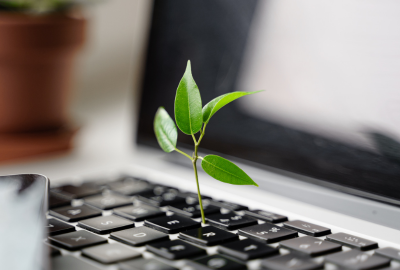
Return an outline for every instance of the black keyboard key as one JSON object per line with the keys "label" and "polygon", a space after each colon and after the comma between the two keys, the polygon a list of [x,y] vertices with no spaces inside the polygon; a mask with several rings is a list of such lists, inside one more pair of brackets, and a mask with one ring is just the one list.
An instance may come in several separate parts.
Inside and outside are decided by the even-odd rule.
{"label": "black keyboard key", "polygon": [[206,220],[207,220],[209,224],[222,229],[229,230],[238,230],[236,229],[258,224],[257,220],[250,217],[238,215],[232,212],[224,214],[219,213],[207,216],[206,215]]}
{"label": "black keyboard key", "polygon": [[209,202],[218,207],[228,209],[234,211],[248,210],[248,207],[246,206],[241,205],[229,202],[223,201],[217,201],[213,200]]}
{"label": "black keyboard key", "polygon": [[108,234],[115,231],[123,230],[134,227],[134,222],[128,220],[117,216],[111,215],[109,216],[102,216],[84,220],[79,222],[78,226],[93,232],[100,234]]}
{"label": "black keyboard key", "polygon": [[246,239],[241,241],[237,241],[219,246],[218,248],[218,252],[232,256],[241,260],[248,260],[255,259],[263,257],[267,257],[279,254],[279,250],[264,244],[251,239]]}
{"label": "black keyboard key", "polygon": [[262,269],[279,270],[312,270],[323,269],[323,264],[314,262],[310,259],[305,258],[301,257],[296,257],[295,255],[291,254],[285,254],[287,255],[278,256],[263,260],[261,264],[264,268]]}
{"label": "black keyboard key", "polygon": [[175,240],[173,241],[168,241],[157,243],[150,244],[145,247],[149,251],[167,259],[174,260],[193,257],[202,255],[206,255],[206,250],[196,247],[185,242],[180,240]]}
{"label": "black keyboard key", "polygon": [[177,270],[177,268],[175,268],[166,264],[161,262],[154,259],[147,259],[142,258],[138,259],[132,260],[118,264],[118,269],[123,270]]}
{"label": "black keyboard key", "polygon": [[390,247],[385,247],[387,248],[382,248],[375,251],[376,256],[377,255],[379,255],[395,260],[400,261],[400,250]]}
{"label": "black keyboard key", "polygon": [[211,270],[215,269],[222,270],[243,270],[247,269],[246,265],[232,260],[220,255],[210,255],[212,256],[207,256],[202,258],[187,262],[187,265],[192,266],[194,269],[199,270]]}
{"label": "black keyboard key", "polygon": [[71,204],[71,200],[69,199],[64,198],[59,196],[52,192],[49,192],[49,209],[57,208],[58,207],[67,206]]}
{"label": "black keyboard key", "polygon": [[150,243],[169,240],[169,236],[161,232],[154,230],[144,226],[140,226],[142,227],[138,227],[117,232],[111,233],[110,238],[114,240],[122,242],[129,245],[136,246],[141,246]]}
{"label": "black keyboard key", "polygon": [[341,244],[352,248],[356,248],[364,251],[373,249],[378,248],[378,243],[369,240],[344,233],[335,233],[337,234],[333,234],[326,236],[327,240]]}
{"label": "black keyboard key", "polygon": [[111,243],[113,244],[108,244],[96,246],[88,248],[82,250],[82,255],[83,255],[92,259],[100,262],[104,264],[109,264],[136,258],[142,255],[140,253],[125,245],[117,243]]}
{"label": "black keyboard key", "polygon": [[68,256],[58,256],[52,259],[51,262],[51,269],[60,270],[100,270],[102,269],[81,259],[77,257],[70,255],[66,255]]}
{"label": "black keyboard key", "polygon": [[140,194],[149,192],[149,191],[153,190],[153,185],[145,181],[133,179],[126,179],[126,180],[114,182],[108,185],[111,190],[118,193],[125,195],[131,196],[135,196]]}
{"label": "black keyboard key", "polygon": [[49,214],[53,216],[68,222],[73,222],[78,221],[84,219],[100,216],[102,212],[98,210],[88,206],[84,205],[80,206],[78,206],[74,207],[70,206],[53,209],[49,211]]}
{"label": "black keyboard key", "polygon": [[362,252],[358,250],[349,250],[351,251],[342,252],[335,254],[330,255],[325,257],[326,261],[330,262],[344,269],[361,270],[375,269],[378,268],[388,266],[390,265],[390,260],[386,258],[379,256],[375,255],[371,255]]}
{"label": "black keyboard key", "polygon": [[137,196],[137,199],[145,203],[146,203],[159,207],[184,203],[186,199],[178,194],[174,192],[167,192],[160,195],[155,195],[153,191]]}
{"label": "black keyboard key", "polygon": [[342,249],[341,245],[331,242],[322,240],[309,236],[308,236],[287,240],[280,243],[281,247],[289,249],[302,254],[306,254],[312,257],[320,256],[331,253],[341,251]]}
{"label": "black keyboard key", "polygon": [[289,219],[285,216],[284,216],[274,213],[262,210],[248,210],[244,211],[245,215],[250,216],[254,218],[269,222],[274,223],[279,223],[287,221]]}
{"label": "black keyboard key", "polygon": [[240,239],[237,235],[217,228],[212,226],[205,227],[199,227],[201,228],[185,231],[180,233],[178,237],[181,239],[201,245],[206,246],[212,246],[220,244],[234,241]]}
{"label": "black keyboard key", "polygon": [[267,243],[273,243],[288,239],[294,238],[298,236],[298,233],[294,231],[281,227],[275,225],[270,223],[266,223],[262,224],[256,225],[249,227],[243,228],[238,231],[239,235],[245,236],[260,241]]}
{"label": "black keyboard key", "polygon": [[65,185],[55,188],[51,189],[51,192],[55,193],[61,196],[65,197],[69,199],[78,199],[89,196],[98,194],[102,192],[103,191],[99,188],[93,185],[85,185],[77,186],[69,185]]}
{"label": "black keyboard key", "polygon": [[92,196],[87,198],[85,198],[84,202],[89,205],[98,208],[105,210],[123,206],[128,205],[132,205],[133,203],[133,199],[125,196],[109,193],[105,193],[101,195]]}
{"label": "black keyboard key", "polygon": [[49,236],[50,241],[54,244],[70,250],[76,250],[91,246],[100,244],[107,243],[107,239],[94,234],[83,230],[73,232],[55,236]]}
{"label": "black keyboard key", "polygon": [[146,220],[145,221],[144,225],[146,226],[165,233],[169,234],[173,234],[192,229],[201,227],[201,224],[188,218],[183,217],[175,215],[171,216],[168,216],[162,217]]}
{"label": "black keyboard key", "polygon": [[290,221],[283,223],[283,226],[290,229],[294,230],[307,235],[318,237],[326,235],[331,234],[331,230],[328,228],[317,225],[299,220],[294,220],[296,221]]}
{"label": "black keyboard key", "polygon": [[55,219],[48,219],[46,228],[48,229],[48,234],[50,235],[54,235],[71,232],[75,231],[75,227]]}
{"label": "black keyboard key", "polygon": [[138,221],[143,221],[143,220],[166,215],[166,213],[161,211],[157,208],[156,207],[144,204],[140,204],[142,205],[134,206],[134,205],[117,208],[113,210],[114,214],[124,217],[131,220]]}
{"label": "black keyboard key", "polygon": [[[183,215],[192,218],[197,218],[201,216],[200,205],[198,204],[194,204],[180,203],[182,204],[172,205],[174,206],[169,206],[169,210],[177,214]],[[203,204],[203,206],[204,214],[207,215],[216,213],[220,212],[220,208],[209,204]]]}

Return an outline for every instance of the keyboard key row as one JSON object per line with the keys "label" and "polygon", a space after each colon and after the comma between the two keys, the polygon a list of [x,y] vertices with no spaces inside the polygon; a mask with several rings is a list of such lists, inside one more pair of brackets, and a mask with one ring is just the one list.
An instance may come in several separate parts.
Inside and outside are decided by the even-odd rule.
{"label": "keyboard key row", "polygon": [[[107,191],[92,184],[85,184],[78,187],[69,185],[52,190],[49,198],[50,214],[67,222],[79,221],[78,226],[98,234],[110,234],[110,239],[132,246],[146,246],[147,251],[169,260],[175,260],[183,258],[197,258],[187,264],[194,269],[247,269],[245,265],[235,260],[245,261],[260,258],[264,259],[262,265],[264,269],[323,269],[323,260],[314,261],[310,257],[325,256],[326,261],[346,269],[374,269],[388,266],[391,259],[400,260],[400,251],[392,248],[379,249],[372,255],[360,252],[378,248],[378,244],[372,241],[344,233],[331,234],[331,229],[299,220],[289,221],[286,216],[261,210],[250,210],[245,206],[223,201],[214,201],[209,197],[203,196],[205,213],[210,226],[202,227],[200,223],[190,219],[200,217],[200,211],[196,193],[182,193],[177,189],[131,178],[107,184]],[[120,269],[139,269],[141,263],[155,269],[175,269],[156,260],[138,259],[140,254],[128,246],[117,243],[108,244],[107,239],[85,231],[75,231],[74,226],[50,218],[47,227],[50,235],[49,239],[54,245],[70,250],[82,250],[82,255],[105,264],[110,264],[122,261],[127,261],[119,264]],[[218,255],[206,256],[205,246],[217,246]],[[83,198],[85,205],[72,207],[71,200]],[[168,206],[168,210],[176,214],[169,217],[157,207]],[[102,216],[102,210],[113,209],[113,216]],[[170,240],[168,234],[179,233],[179,240]],[[341,253],[342,245],[357,249]],[[279,248],[289,250],[291,254],[279,255]],[[243,212],[220,213],[220,208]],[[145,221],[144,226],[134,227],[136,221]],[[277,249],[265,244],[280,242]],[[135,196],[142,204],[133,204],[133,198],[128,196]],[[55,256],[60,254],[59,250],[52,248]],[[239,240],[239,234],[249,239]],[[309,235],[304,237],[299,237],[298,233]],[[238,235],[228,231],[238,230]],[[258,219],[268,223],[259,224]],[[324,240],[316,237],[327,236]],[[283,223],[278,226],[272,223]]]}
{"label": "keyboard key row", "polygon": [[[325,257],[327,261],[348,269],[373,269],[389,265],[390,260],[384,257],[399,259],[399,251],[392,248],[377,250],[376,255],[369,255],[360,251],[348,252],[341,252],[341,245],[308,236],[282,241],[279,246],[291,250],[293,254],[276,257],[263,261],[263,266],[268,269],[317,269],[321,265],[302,257],[296,257],[296,253],[314,257],[336,252],[340,253]],[[239,240],[237,235],[211,226],[207,226],[179,233],[179,238],[203,246],[219,245],[218,252],[244,261],[252,259],[269,257],[279,255],[279,250],[251,239]],[[167,259],[173,260],[198,256],[206,254],[204,249],[198,248],[180,240],[170,241],[168,235],[143,226],[135,228],[127,229],[110,234],[110,238],[129,245],[140,246],[147,244],[147,250]],[[113,263],[123,260],[131,259],[141,254],[125,246],[108,244],[106,239],[86,231],[76,231],[48,237],[52,244],[71,250],[83,249],[81,254],[106,264]],[[50,218],[49,223],[59,227],[67,226],[69,230],[72,226]],[[264,223],[266,224],[255,225],[263,228],[257,232],[265,231],[265,225],[274,226],[276,225]],[[104,216],[103,218],[119,218],[111,216]],[[266,234],[275,233],[273,227],[269,228],[273,231]],[[56,249],[55,255],[60,254]],[[230,261],[226,262],[230,268]]]}

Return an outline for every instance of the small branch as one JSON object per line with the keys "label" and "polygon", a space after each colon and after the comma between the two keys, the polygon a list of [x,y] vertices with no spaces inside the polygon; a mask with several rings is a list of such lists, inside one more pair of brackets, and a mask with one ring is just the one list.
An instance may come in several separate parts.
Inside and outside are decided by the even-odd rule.
{"label": "small branch", "polygon": [[205,132],[206,124],[204,124],[202,131],[201,129],[201,134],[199,138],[199,141],[196,143],[199,145],[201,141],[204,136]]}
{"label": "small branch", "polygon": [[175,151],[176,151],[181,154],[185,156],[191,160],[192,162],[192,158],[187,154],[180,150],[176,148],[175,147]]}
{"label": "small branch", "polygon": [[197,142],[195,137],[193,133],[192,136],[192,137],[195,144],[196,145],[199,143]]}

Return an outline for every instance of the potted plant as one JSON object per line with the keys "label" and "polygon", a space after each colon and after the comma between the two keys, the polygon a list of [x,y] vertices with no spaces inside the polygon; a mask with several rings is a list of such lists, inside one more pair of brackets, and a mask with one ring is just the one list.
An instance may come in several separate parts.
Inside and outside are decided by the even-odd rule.
{"label": "potted plant", "polygon": [[84,42],[86,21],[76,9],[78,1],[70,0],[0,0],[0,160],[63,150],[70,147],[70,143],[73,133],[73,129],[67,127],[68,120],[67,113],[68,98],[74,59],[77,52]]}

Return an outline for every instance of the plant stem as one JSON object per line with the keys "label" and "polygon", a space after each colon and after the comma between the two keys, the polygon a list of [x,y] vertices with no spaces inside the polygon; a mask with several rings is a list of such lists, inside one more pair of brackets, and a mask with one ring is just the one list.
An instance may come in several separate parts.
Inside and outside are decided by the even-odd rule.
{"label": "plant stem", "polygon": [[192,160],[192,157],[191,157],[187,154],[180,150],[176,148],[175,147],[175,151],[176,151],[181,154],[187,157],[191,160]]}
{"label": "plant stem", "polygon": [[203,207],[201,194],[200,191],[199,183],[198,179],[197,164],[196,166],[197,159],[193,161],[193,166],[195,174],[197,186],[198,194],[199,203],[200,207],[202,222],[204,224],[206,223],[205,218]]}
{"label": "plant stem", "polygon": [[206,124],[205,123],[202,130],[201,128],[201,133],[198,141],[197,142],[194,135],[192,135],[195,145],[195,150],[193,154],[193,157],[191,158],[194,170],[196,180],[198,195],[200,209],[201,213],[202,223],[204,224],[206,223],[205,218],[201,195],[200,190],[199,182],[198,178],[197,163],[197,159],[199,158],[198,153],[198,148],[201,141],[204,135],[205,131]]}
{"label": "plant stem", "polygon": [[193,133],[192,136],[192,137],[194,141],[195,145],[199,143],[197,142],[195,137]]}
{"label": "plant stem", "polygon": [[197,143],[197,145],[199,145],[201,141],[204,136],[205,132],[206,124],[204,124],[202,131],[201,129],[201,134]]}

